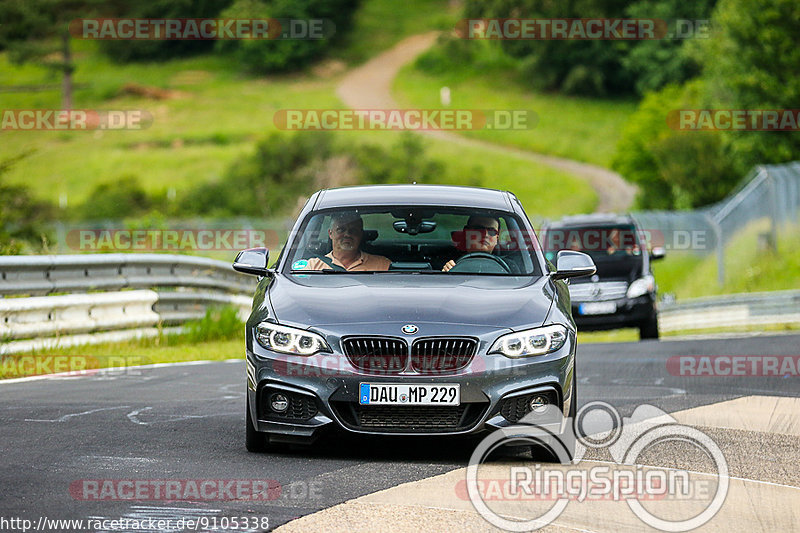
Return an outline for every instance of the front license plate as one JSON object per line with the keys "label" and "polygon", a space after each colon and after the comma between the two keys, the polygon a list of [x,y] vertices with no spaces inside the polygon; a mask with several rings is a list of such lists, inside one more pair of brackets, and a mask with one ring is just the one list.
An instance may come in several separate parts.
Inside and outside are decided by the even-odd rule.
{"label": "front license plate", "polygon": [[611,314],[615,313],[617,309],[615,302],[596,302],[594,303],[588,303],[580,304],[579,309],[579,313],[583,315],[588,315]]}
{"label": "front license plate", "polygon": [[460,405],[460,384],[414,384],[360,383],[359,403],[363,405],[447,405],[456,406]]}

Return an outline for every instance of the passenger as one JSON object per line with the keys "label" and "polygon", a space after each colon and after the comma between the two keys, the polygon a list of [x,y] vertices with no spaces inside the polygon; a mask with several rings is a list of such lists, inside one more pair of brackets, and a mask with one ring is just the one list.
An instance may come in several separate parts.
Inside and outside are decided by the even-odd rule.
{"label": "passenger", "polygon": [[347,271],[388,271],[392,261],[385,257],[366,253],[360,249],[363,237],[363,220],[357,213],[340,213],[333,215],[331,225],[328,234],[332,242],[332,251],[323,257],[310,258],[304,270],[338,270],[335,265]]}

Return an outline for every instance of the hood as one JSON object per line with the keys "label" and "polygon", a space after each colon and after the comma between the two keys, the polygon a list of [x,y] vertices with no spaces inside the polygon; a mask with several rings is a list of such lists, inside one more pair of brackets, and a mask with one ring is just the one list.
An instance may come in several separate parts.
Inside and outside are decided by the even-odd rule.
{"label": "hood", "polygon": [[541,325],[546,318],[553,300],[553,293],[547,278],[511,277],[437,276],[359,275],[334,274],[305,276],[303,280],[277,276],[269,289],[269,297],[278,322],[304,328],[354,324],[373,325],[390,323],[399,324],[450,324],[471,327],[477,330],[504,328],[519,329]]}

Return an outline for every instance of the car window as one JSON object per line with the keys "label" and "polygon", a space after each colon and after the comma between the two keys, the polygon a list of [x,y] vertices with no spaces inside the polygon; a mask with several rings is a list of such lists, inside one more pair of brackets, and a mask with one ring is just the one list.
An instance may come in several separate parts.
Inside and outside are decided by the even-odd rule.
{"label": "car window", "polygon": [[[350,246],[351,229],[342,229],[338,226],[353,226],[361,232],[357,239],[358,253],[365,253],[367,268],[356,268],[352,272],[401,272],[439,274],[448,262],[458,263],[458,267],[451,273],[467,275],[523,275],[540,274],[541,268],[535,252],[536,238],[523,222],[515,214],[488,210],[440,207],[387,206],[379,208],[334,209],[312,213],[304,220],[289,246],[286,270],[290,272],[325,271],[329,273],[341,273],[343,269],[337,256],[343,254],[334,252],[334,237],[341,238],[346,245]],[[342,237],[336,237],[335,231],[342,231]]]}
{"label": "car window", "polygon": [[[597,275],[601,278],[633,279],[641,275],[643,267],[643,259],[641,241],[633,224],[607,224],[602,225],[568,226],[550,226],[543,233],[543,246],[546,259],[553,262],[557,260],[557,252],[561,250],[581,251],[590,255],[595,263],[597,270]],[[576,280],[576,283],[587,282],[587,279]]]}

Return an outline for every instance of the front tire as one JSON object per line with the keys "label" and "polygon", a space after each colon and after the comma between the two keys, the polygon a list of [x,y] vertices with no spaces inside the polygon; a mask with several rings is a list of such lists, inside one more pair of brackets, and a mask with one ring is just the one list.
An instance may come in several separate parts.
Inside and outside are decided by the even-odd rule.
{"label": "front tire", "polygon": [[573,372],[573,379],[569,412],[567,416],[567,420],[568,424],[562,433],[557,436],[549,437],[542,442],[542,444],[530,446],[531,455],[534,460],[542,456],[549,462],[560,464],[571,464],[572,460],[574,459],[577,439],[575,427],[575,419],[577,411],[577,375]]}
{"label": "front tire", "polygon": [[653,316],[644,322],[640,326],[640,340],[649,339],[659,339],[658,320],[656,313]]}

